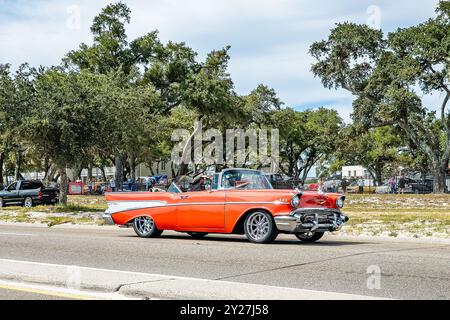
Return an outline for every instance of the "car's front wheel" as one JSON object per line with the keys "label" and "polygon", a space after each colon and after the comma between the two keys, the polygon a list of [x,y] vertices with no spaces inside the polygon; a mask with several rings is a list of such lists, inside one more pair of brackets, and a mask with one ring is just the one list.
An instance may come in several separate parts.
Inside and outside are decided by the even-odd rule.
{"label": "car's front wheel", "polygon": [[244,223],[244,228],[246,236],[251,242],[258,243],[269,243],[274,241],[278,234],[274,221],[272,217],[269,213],[262,211],[255,211],[248,215]]}
{"label": "car's front wheel", "polygon": [[320,239],[321,239],[324,234],[324,232],[306,232],[302,233],[295,233],[295,236],[300,240],[303,242],[314,242]]}
{"label": "car's front wheel", "polygon": [[3,206],[5,205],[3,200],[1,197],[0,200],[0,207],[5,207]]}
{"label": "car's front wheel", "polygon": [[134,219],[133,224],[133,226],[134,230],[139,237],[148,238],[157,237],[161,235],[163,231],[158,229],[155,224],[152,218],[148,216],[142,216]]}

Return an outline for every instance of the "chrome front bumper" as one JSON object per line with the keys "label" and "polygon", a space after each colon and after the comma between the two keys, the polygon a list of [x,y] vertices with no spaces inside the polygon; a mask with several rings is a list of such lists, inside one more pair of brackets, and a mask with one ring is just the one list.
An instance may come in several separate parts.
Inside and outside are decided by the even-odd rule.
{"label": "chrome front bumper", "polygon": [[315,232],[336,231],[340,229],[344,223],[349,220],[348,216],[337,210],[325,208],[300,208],[293,211],[288,215],[276,216],[274,218],[277,228],[282,232],[292,233],[303,232]]}
{"label": "chrome front bumper", "polygon": [[111,214],[107,212],[105,212],[102,217],[103,219],[105,224],[110,225],[114,225],[115,223],[111,216]]}

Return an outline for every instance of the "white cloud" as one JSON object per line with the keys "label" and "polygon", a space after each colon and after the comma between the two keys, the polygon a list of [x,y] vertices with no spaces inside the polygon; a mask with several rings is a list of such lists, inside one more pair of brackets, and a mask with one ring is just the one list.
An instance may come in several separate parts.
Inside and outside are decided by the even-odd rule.
{"label": "white cloud", "polygon": [[[159,0],[145,1],[131,0],[126,2],[132,11],[132,22],[127,28],[130,38],[135,38],[158,28],[162,40],[184,41],[203,57],[208,51],[228,45],[232,46],[231,53],[230,70],[238,92],[244,95],[260,83],[264,83],[276,89],[281,99],[289,105],[303,107],[307,106],[316,107],[323,104],[337,109],[347,122],[351,111],[351,96],[345,92],[325,89],[309,70],[312,60],[307,51],[311,42],[325,38],[335,23],[346,21],[364,23],[368,20],[367,7],[374,5],[380,8],[381,28],[386,31],[394,31],[398,26],[403,27],[421,22],[433,16],[437,0],[415,1],[400,0],[396,1],[381,0],[377,2],[364,0],[356,2],[349,0],[342,1],[272,0]],[[81,42],[91,43],[90,27],[92,19],[109,1],[67,0],[19,0],[0,0],[0,63],[10,62],[15,67],[26,61],[33,65],[56,65],[67,52],[77,48]],[[67,9],[72,6],[78,6],[80,10],[79,30],[67,21],[73,17]],[[436,105],[436,101],[429,104]]]}

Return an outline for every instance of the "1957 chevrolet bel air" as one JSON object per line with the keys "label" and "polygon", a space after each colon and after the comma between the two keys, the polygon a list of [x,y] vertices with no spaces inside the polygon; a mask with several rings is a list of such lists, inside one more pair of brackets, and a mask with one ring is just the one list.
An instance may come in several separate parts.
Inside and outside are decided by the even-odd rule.
{"label": "1957 chevrolet bel air", "polygon": [[247,169],[226,169],[212,177],[211,184],[207,190],[183,192],[174,182],[166,192],[119,192],[106,194],[108,208],[103,216],[106,224],[132,225],[138,236],[147,238],[160,236],[163,230],[173,230],[190,234],[193,238],[201,238],[209,233],[244,234],[250,241],[258,243],[268,243],[273,241],[279,233],[293,234],[301,241],[312,242],[320,239],[326,231],[338,231],[344,223],[348,221],[348,217],[341,212],[346,197],[341,194],[306,191],[273,189],[269,181],[260,171]]}

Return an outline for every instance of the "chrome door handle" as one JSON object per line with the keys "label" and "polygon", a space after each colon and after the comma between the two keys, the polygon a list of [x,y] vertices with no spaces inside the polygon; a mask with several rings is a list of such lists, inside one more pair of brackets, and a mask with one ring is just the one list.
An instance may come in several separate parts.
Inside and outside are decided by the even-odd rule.
{"label": "chrome door handle", "polygon": [[180,199],[185,199],[189,198],[189,195],[182,195],[181,194]]}

